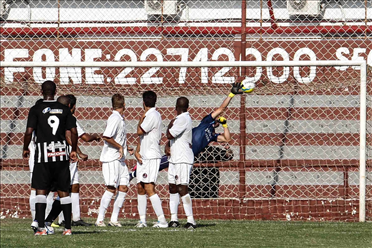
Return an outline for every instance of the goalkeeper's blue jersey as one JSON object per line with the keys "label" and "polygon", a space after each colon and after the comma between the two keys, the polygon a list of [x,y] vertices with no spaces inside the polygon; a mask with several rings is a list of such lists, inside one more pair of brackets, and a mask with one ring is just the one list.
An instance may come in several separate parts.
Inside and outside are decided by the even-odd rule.
{"label": "goalkeeper's blue jersey", "polygon": [[195,157],[196,156],[209,144],[209,143],[213,141],[217,141],[218,134],[215,133],[215,129],[213,125],[216,121],[212,118],[211,113],[203,118],[200,124],[196,127],[192,129],[192,149]]}

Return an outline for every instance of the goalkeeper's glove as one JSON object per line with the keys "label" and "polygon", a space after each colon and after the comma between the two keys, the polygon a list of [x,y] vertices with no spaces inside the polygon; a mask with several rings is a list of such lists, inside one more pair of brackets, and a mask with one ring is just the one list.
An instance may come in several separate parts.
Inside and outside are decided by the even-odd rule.
{"label": "goalkeeper's glove", "polygon": [[222,124],[223,127],[227,127],[227,119],[224,117],[219,117],[218,121],[221,125]]}
{"label": "goalkeeper's glove", "polygon": [[231,98],[235,96],[237,94],[241,94],[244,92],[238,90],[241,89],[243,85],[241,83],[235,82],[237,83],[233,83],[232,86],[231,91],[229,95],[230,98],[231,96]]}

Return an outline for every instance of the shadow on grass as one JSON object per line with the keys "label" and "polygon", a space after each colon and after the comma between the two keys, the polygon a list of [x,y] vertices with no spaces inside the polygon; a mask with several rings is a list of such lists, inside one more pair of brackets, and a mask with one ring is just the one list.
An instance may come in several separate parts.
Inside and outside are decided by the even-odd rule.
{"label": "shadow on grass", "polygon": [[90,234],[94,234],[105,233],[101,231],[73,231],[72,234],[75,235],[79,235]]}
{"label": "shadow on grass", "polygon": [[216,226],[216,224],[215,223],[211,223],[209,224],[197,224],[197,228],[210,227]]}

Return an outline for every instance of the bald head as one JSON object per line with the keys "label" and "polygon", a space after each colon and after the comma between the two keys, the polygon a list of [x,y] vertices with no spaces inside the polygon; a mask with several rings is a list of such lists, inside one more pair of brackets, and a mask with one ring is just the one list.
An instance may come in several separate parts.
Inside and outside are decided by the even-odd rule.
{"label": "bald head", "polygon": [[51,96],[53,97],[56,93],[56,84],[52,81],[48,81],[50,80],[46,81],[42,84],[42,92],[43,96]]}
{"label": "bald head", "polygon": [[67,96],[63,95],[63,96],[58,97],[57,101],[62,104],[68,107],[69,107],[70,102],[70,98]]}
{"label": "bald head", "polygon": [[180,97],[177,99],[176,106],[176,110],[179,111],[183,112],[187,112],[189,105],[189,100],[185,97]]}

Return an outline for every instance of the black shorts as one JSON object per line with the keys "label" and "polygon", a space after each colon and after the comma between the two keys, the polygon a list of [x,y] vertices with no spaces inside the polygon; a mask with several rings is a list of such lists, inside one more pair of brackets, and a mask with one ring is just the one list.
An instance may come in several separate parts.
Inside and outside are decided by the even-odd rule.
{"label": "black shorts", "polygon": [[69,161],[57,161],[59,162],[39,163],[35,163],[33,173],[31,186],[37,190],[47,190],[51,191],[51,190],[55,191],[59,190],[60,191],[68,192],[70,187],[70,174]]}

